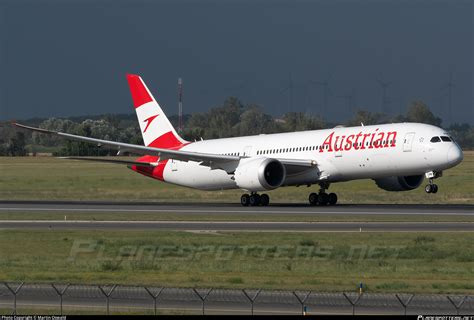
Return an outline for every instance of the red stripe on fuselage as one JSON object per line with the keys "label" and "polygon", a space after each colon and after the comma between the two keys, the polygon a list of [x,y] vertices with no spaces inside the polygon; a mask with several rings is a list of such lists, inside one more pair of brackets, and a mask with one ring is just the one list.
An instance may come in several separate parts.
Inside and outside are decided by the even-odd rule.
{"label": "red stripe on fuselage", "polygon": [[133,102],[135,108],[137,108],[149,102],[154,101],[144,85],[139,76],[135,75],[128,74],[127,77],[128,82]]}

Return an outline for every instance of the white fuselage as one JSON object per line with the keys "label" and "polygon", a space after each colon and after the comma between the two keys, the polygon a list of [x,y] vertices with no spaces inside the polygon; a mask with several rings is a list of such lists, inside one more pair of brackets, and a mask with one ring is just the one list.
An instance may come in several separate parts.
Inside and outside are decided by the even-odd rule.
{"label": "white fuselage", "polygon": [[[373,179],[385,177],[419,175],[431,171],[439,172],[454,166],[463,160],[462,151],[454,141],[429,142],[434,136],[450,136],[445,130],[431,125],[415,123],[390,124],[352,127],[338,127],[331,129],[228,138],[194,142],[182,147],[180,150],[207,153],[239,155],[242,162],[261,157],[280,159],[297,159],[314,160],[317,165],[295,173],[288,171],[283,185],[301,185],[325,182],[329,183],[357,179]],[[215,190],[239,188],[231,175],[220,169],[212,169],[192,161],[186,162],[170,159],[163,170],[163,180],[170,183],[205,190]]]}

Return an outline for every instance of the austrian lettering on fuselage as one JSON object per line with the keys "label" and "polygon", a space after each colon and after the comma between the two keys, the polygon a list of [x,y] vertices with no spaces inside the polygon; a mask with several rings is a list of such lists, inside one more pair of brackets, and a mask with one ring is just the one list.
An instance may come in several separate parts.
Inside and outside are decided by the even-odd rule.
{"label": "austrian lettering on fuselage", "polygon": [[347,136],[343,135],[342,136],[336,135],[334,138],[335,132],[332,132],[324,141],[322,145],[319,149],[320,154],[325,151],[330,152],[343,150],[348,151],[352,149],[359,150],[378,148],[387,148],[396,146],[396,142],[397,132],[395,131],[384,133],[386,132],[378,132],[378,128],[372,133],[364,133],[361,131],[357,134],[351,134]]}

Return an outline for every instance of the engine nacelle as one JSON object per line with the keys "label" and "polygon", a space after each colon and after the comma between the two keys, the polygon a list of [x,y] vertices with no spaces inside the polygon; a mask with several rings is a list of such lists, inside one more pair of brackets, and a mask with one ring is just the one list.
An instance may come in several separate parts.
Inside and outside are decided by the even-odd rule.
{"label": "engine nacelle", "polygon": [[283,183],[286,177],[286,170],[283,164],[279,161],[275,159],[265,158],[258,158],[256,159],[245,159],[243,163],[239,164],[235,171],[234,176],[235,181],[238,187],[250,191],[256,191],[271,190],[280,187]]}
{"label": "engine nacelle", "polygon": [[377,186],[382,189],[388,191],[406,191],[415,189],[419,187],[423,181],[425,175],[414,175],[412,176],[395,176],[382,178],[378,179],[374,179]]}

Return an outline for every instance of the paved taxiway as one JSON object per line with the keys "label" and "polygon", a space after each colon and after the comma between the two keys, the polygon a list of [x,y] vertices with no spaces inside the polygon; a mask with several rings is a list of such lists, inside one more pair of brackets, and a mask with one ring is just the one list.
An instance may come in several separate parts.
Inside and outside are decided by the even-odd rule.
{"label": "paved taxiway", "polygon": [[[382,215],[390,214],[395,215],[474,215],[474,206],[466,205],[451,206],[419,205],[343,205],[331,207],[314,207],[299,205],[275,205],[267,207],[251,207],[245,208],[232,204],[181,204],[159,203],[127,203],[105,202],[5,202],[0,202],[0,212],[37,212],[40,216],[41,212],[72,212],[76,213],[87,212],[123,212],[132,214],[145,212],[170,213],[177,216],[187,214],[210,214],[226,216],[231,215],[288,215],[292,214],[317,215],[361,215],[365,214]],[[97,221],[30,220],[0,220],[0,229],[47,229],[82,230],[87,229],[110,230],[159,230],[204,231],[214,232],[221,231],[254,231],[333,232],[437,232],[474,231],[474,222],[282,222],[260,221],[219,221],[217,217],[215,221]]]}

